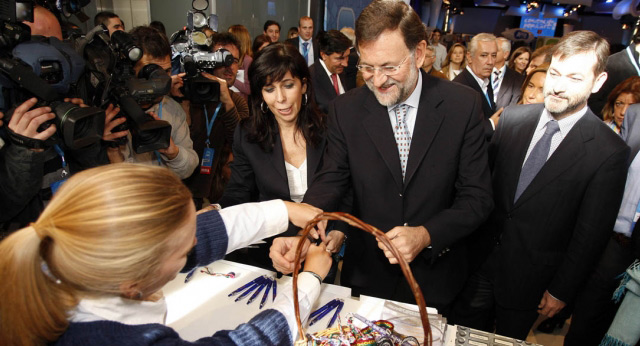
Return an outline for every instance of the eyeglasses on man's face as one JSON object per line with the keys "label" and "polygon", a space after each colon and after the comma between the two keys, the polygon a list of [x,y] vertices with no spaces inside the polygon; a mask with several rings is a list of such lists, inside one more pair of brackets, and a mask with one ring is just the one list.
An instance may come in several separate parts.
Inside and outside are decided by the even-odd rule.
{"label": "eyeglasses on man's face", "polygon": [[371,65],[360,64],[356,66],[362,73],[367,75],[371,75],[375,74],[376,70],[378,70],[383,74],[387,76],[391,76],[397,74],[402,66],[413,53],[408,54],[399,64],[394,66],[388,65],[377,67],[369,66]]}

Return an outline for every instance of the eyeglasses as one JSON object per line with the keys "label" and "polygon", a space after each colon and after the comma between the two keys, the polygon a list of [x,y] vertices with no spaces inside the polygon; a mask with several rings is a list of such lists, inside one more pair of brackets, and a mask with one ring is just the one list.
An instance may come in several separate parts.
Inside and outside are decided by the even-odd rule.
{"label": "eyeglasses", "polygon": [[391,66],[387,65],[388,66],[375,67],[368,65],[362,65],[360,64],[356,66],[363,74],[367,74],[371,75],[375,74],[375,71],[378,70],[383,74],[387,76],[391,76],[397,74],[402,66],[413,53],[408,54],[399,64],[395,66]]}

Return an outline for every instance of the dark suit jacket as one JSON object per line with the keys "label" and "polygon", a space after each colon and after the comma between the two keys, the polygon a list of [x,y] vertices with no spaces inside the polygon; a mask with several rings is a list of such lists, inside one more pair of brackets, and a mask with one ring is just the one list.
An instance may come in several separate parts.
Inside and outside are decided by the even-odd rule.
{"label": "dark suit jacket", "polygon": [[[309,67],[312,84],[316,102],[322,111],[326,114],[328,113],[329,105],[338,95],[336,93],[332,81],[319,61]],[[345,81],[344,74],[340,74],[339,77],[345,91],[351,90]]]}
{"label": "dark suit jacket", "polygon": [[518,101],[521,95],[521,89],[523,82],[524,84],[525,77],[521,74],[512,69],[507,66],[506,71],[496,98],[496,109],[504,108],[510,105],[515,105]]}
{"label": "dark suit jacket", "polygon": [[494,270],[496,302],[504,307],[535,310],[546,289],[553,296],[567,303],[572,301],[594,267],[610,237],[621,200],[626,178],[629,149],[625,142],[589,110],[574,126],[514,205],[514,195],[526,153],[543,109],[543,103],[508,107],[504,112],[490,144],[490,158],[496,207],[487,225],[494,233],[497,244],[489,260]]}
{"label": "dark suit jacket", "polygon": [[[320,52],[318,44],[316,39],[312,37],[312,45],[314,57],[314,59],[313,63],[316,63],[320,58]],[[294,45],[299,51],[302,56],[302,52],[300,49],[300,37],[295,37],[297,38],[288,39],[284,42]]]}
{"label": "dark suit jacket", "polygon": [[[246,125],[237,126],[234,134],[233,149],[234,160],[231,164],[231,177],[225,188],[224,194],[219,204],[224,207],[250,202],[278,199],[291,201],[282,145],[279,136],[276,140],[274,148],[270,153],[264,152],[259,145],[248,141]],[[309,185],[314,181],[326,143],[326,138],[316,148],[309,144],[306,149],[307,155],[307,180]]]}
{"label": "dark suit jacket", "polygon": [[[631,153],[629,157],[629,165],[640,151],[640,104],[636,104],[629,106],[626,112],[625,117],[623,122],[622,137],[631,148]],[[632,245],[633,243],[636,258],[640,258],[640,221],[636,225],[632,234]]]}
{"label": "dark suit jacket", "polygon": [[[366,87],[356,88],[337,98],[330,106],[327,152],[324,157],[320,173],[305,195],[304,201],[328,211],[335,211],[348,186],[353,188],[353,215],[385,232],[406,223],[410,226],[425,226],[432,238],[432,248],[424,249],[411,264],[414,276],[421,287],[428,305],[442,307],[450,303],[463,286],[467,276],[466,248],[460,241],[477,228],[487,217],[492,207],[491,191],[479,96],[467,88],[445,80],[428,76],[422,71],[422,91],[409,156],[405,181],[403,182],[398,151],[387,109],[379,103],[373,93]],[[406,301],[414,301],[399,266],[390,264],[372,236],[361,231],[350,231],[344,259],[342,283],[354,288],[354,292]]]}
{"label": "dark suit jacket", "polygon": [[[607,63],[606,70],[608,76],[605,82],[598,92],[591,95],[588,102],[590,109],[592,109],[595,114],[602,118],[602,110],[611,91],[619,84],[626,79],[632,76],[638,76],[638,72],[629,58],[627,49],[626,49],[609,56]],[[636,50],[636,45],[631,43],[630,48],[636,62],[638,61],[639,56]]]}
{"label": "dark suit jacket", "polygon": [[345,90],[349,90],[356,87],[356,83],[358,70],[356,66],[359,60],[359,57],[357,53],[355,48],[351,48],[350,54],[348,60],[348,66],[344,70],[344,79],[346,83]]}
{"label": "dark suit jacket", "polygon": [[493,134],[494,130],[489,119],[495,112],[497,110],[495,108],[491,107],[482,89],[472,74],[465,68],[451,81],[470,87],[478,93],[482,101],[482,110],[485,119],[484,124],[485,136],[489,139]]}

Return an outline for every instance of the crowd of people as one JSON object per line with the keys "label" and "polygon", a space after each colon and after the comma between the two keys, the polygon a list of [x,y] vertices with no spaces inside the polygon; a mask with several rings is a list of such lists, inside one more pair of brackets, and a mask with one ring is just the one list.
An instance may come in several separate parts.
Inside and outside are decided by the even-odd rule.
{"label": "crowd of people", "polygon": [[[219,98],[202,102],[185,97],[186,71],[176,71],[170,41],[160,21],[128,31],[142,55],[131,68],[137,77],[154,68],[170,82],[166,94],[138,105],[151,119],[168,122],[171,129],[166,147],[141,153],[119,103],[105,104],[101,140],[79,149],[45,143],[61,129],[47,124],[56,118],[55,109],[2,84],[4,112],[0,114],[0,165],[0,276],[0,343],[9,345],[188,344],[164,324],[167,306],[161,288],[179,274],[224,258],[291,274],[296,244],[303,242],[304,268],[298,279],[301,319],[307,318],[324,282],[334,282],[338,261],[342,261],[340,282],[354,293],[412,303],[415,298],[393,253],[380,241],[341,222],[319,224],[313,235],[317,245],[297,233],[321,211],[345,211],[386,232],[402,259],[408,262],[429,306],[435,307],[449,322],[524,340],[540,314],[548,318],[541,329],[550,331],[573,318],[564,345],[636,344],[640,330],[625,323],[637,308],[634,300],[612,301],[623,273],[632,284],[639,277],[640,235],[636,222],[640,213],[640,124],[634,120],[640,111],[639,37],[624,51],[610,55],[609,42],[590,30],[567,33],[557,44],[531,48],[488,33],[477,34],[468,41],[445,45],[441,29],[429,30],[406,2],[374,0],[359,15],[354,29],[315,30],[313,18],[305,16],[280,40],[281,24],[269,19],[253,41],[245,25],[233,25],[224,32],[206,30],[206,50],[228,54],[230,63],[205,70],[200,76],[219,85]],[[236,328],[197,341],[202,344],[293,344],[297,332],[291,287],[287,286],[269,308]],[[55,13],[36,5],[30,27],[33,40],[59,43],[65,37]],[[64,98],[74,106],[89,107],[93,79],[86,75]],[[107,37],[126,28],[116,13],[101,12],[93,22]],[[267,242],[246,248],[262,238]]]}

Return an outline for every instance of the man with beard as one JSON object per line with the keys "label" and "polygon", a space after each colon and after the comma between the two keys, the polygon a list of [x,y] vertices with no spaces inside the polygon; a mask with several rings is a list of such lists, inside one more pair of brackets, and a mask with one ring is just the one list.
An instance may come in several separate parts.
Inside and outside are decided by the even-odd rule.
{"label": "man with beard", "polygon": [[[490,179],[482,121],[480,96],[468,88],[421,72],[426,50],[426,32],[419,17],[406,3],[375,0],[363,10],[356,23],[356,35],[360,57],[360,68],[367,87],[357,88],[335,99],[329,109],[328,134],[328,149],[318,176],[305,195],[304,202],[320,207],[326,211],[335,211],[349,187],[353,190],[353,215],[385,231],[404,259],[409,262],[427,303],[446,315],[453,299],[462,288],[467,276],[467,252],[464,239],[487,218],[492,208]],[[359,230],[349,229],[341,280],[342,284],[351,287],[354,294],[362,294],[408,302],[416,302],[394,255],[373,237]],[[276,269],[285,272],[293,270],[291,250],[297,243],[297,239],[279,238],[270,251]]]}
{"label": "man with beard", "polygon": [[623,140],[599,120],[587,106],[588,97],[601,87],[608,75],[604,71],[609,50],[608,42],[591,31],[576,31],[565,36],[556,46],[544,87],[545,103],[510,107],[505,111],[490,145],[489,153],[496,207],[484,229],[482,241],[474,243],[476,248],[489,249],[488,257],[468,282],[454,309],[453,323],[493,332],[494,320],[496,333],[524,340],[539,314],[550,318],[573,300],[588,277],[611,235],[624,189],[629,151]]}
{"label": "man with beard", "polygon": [[309,68],[316,102],[323,112],[327,113],[331,102],[339,95],[343,94],[349,89],[344,77],[343,72],[347,66],[352,43],[345,35],[336,30],[331,30],[325,33],[321,33],[318,38],[321,59]]}

